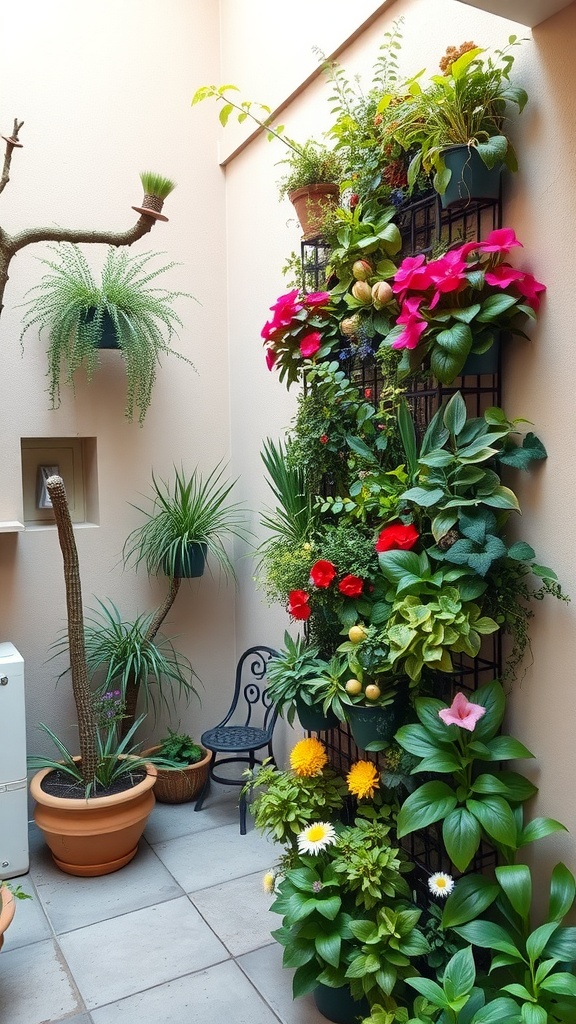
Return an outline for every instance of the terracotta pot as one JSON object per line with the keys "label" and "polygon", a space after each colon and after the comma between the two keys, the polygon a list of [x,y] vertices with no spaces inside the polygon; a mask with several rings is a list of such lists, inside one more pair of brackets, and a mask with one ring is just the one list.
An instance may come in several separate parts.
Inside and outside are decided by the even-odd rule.
{"label": "terracotta pot", "polygon": [[81,876],[97,876],[116,871],[132,860],[138,850],[138,843],[155,802],[153,790],[157,774],[156,766],[146,764],[146,777],[132,788],[116,794],[80,799],[57,797],[44,792],[41,787],[42,781],[52,769],[42,769],[30,781],[30,792],[36,802],[34,818],[43,835],[57,866],[66,873]]}
{"label": "terracotta pot", "polygon": [[[202,760],[181,769],[157,768],[157,779],[154,789],[155,798],[160,802],[173,804],[178,803],[188,802],[196,798],[204,787],[208,775],[211,753],[203,749],[205,755]],[[144,751],[144,756],[151,756],[157,754],[161,749],[159,745]]]}
{"label": "terracotta pot", "polygon": [[15,898],[10,890],[7,886],[0,885],[0,949],[2,948],[4,937],[4,933],[7,929],[12,921],[15,911]]}
{"label": "terracotta pot", "polygon": [[323,223],[327,213],[338,205],[339,187],[335,184],[316,184],[303,187],[290,193],[289,198],[294,207],[303,232],[302,239],[308,240],[320,237]]}

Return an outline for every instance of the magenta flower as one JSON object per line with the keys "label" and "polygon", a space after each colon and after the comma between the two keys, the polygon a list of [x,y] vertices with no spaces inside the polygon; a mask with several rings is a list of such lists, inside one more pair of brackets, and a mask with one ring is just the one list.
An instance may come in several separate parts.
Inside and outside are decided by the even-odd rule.
{"label": "magenta flower", "polygon": [[309,358],[319,350],[321,346],[321,334],[317,330],[304,336],[301,340],[299,348],[303,358]]}
{"label": "magenta flower", "polygon": [[535,311],[539,309],[541,300],[540,293],[546,291],[546,286],[538,282],[531,273],[525,273],[520,280],[519,278],[515,283],[520,294],[524,296]]}
{"label": "magenta flower", "polygon": [[273,370],[276,360],[276,355],[274,351],[271,347],[267,347],[265,355],[266,360],[266,364],[269,370]]}
{"label": "magenta flower", "polygon": [[[468,284],[466,273],[468,266],[462,258],[459,249],[448,253],[428,265],[430,277],[438,292],[449,292],[458,290]],[[436,304],[433,300],[430,304],[431,308]]]}
{"label": "magenta flower", "polygon": [[486,271],[485,278],[486,283],[503,289],[507,288],[510,284],[515,283],[522,279],[525,275],[520,271],[516,270],[507,264],[503,264],[494,267],[492,271]]}
{"label": "magenta flower", "polygon": [[422,253],[414,257],[406,257],[401,264],[394,278],[393,288],[394,294],[403,293],[410,289],[414,290],[418,289],[422,291],[426,290],[432,283],[427,266],[422,265],[425,263],[425,257]]}
{"label": "magenta flower", "polygon": [[419,312],[419,308],[422,302],[422,297],[413,297],[406,299],[403,303],[401,313],[397,319],[397,323],[404,325],[404,330],[392,344],[393,349],[405,348],[412,349],[417,348],[421,336],[427,326],[427,322],[420,317]]}
{"label": "magenta flower", "polygon": [[500,228],[492,231],[483,242],[476,243],[477,249],[482,252],[497,252],[505,254],[513,247],[523,247],[521,243],[517,240],[514,230],[510,228]]}
{"label": "magenta flower", "polygon": [[454,697],[451,707],[439,711],[438,714],[442,721],[447,725],[453,724],[472,732],[480,718],[485,714],[486,708],[468,701],[464,694],[459,692]]}
{"label": "magenta flower", "polygon": [[325,292],[317,292],[315,293],[309,293],[303,296],[303,301],[305,305],[310,307],[326,305],[329,303],[331,298],[329,293]]}

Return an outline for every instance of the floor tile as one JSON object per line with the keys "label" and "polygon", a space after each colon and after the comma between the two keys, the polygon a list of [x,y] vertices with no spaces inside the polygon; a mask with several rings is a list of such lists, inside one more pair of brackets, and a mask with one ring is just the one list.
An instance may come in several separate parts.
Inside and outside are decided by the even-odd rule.
{"label": "floor tile", "polygon": [[[82,1013],[84,1014],[76,1015],[72,1018],[68,1017],[62,1020],[61,1024],[94,1024],[93,1019],[91,1015],[87,1013]],[[51,1024],[55,1024],[52,1021]],[[56,1024],[60,1024],[57,1021]]]}
{"label": "floor tile", "polygon": [[31,943],[52,938],[52,931],[48,920],[43,910],[41,902],[37,895],[35,887],[30,874],[11,880],[15,886],[20,884],[25,892],[33,898],[24,900],[17,900],[15,915],[9,929],[5,935],[4,950],[13,949]]}
{"label": "floor tile", "polygon": [[228,953],[185,896],[61,935],[59,941],[73,976],[89,1010],[135,993],[227,959]]}
{"label": "floor tile", "polygon": [[48,1022],[59,1021],[62,1017],[84,1009],[76,988],[54,942],[47,940],[11,950],[5,947],[0,954],[0,1020],[6,1024],[44,1024]]}
{"label": "floor tile", "polygon": [[268,910],[273,898],[262,889],[262,871],[223,884],[191,893],[190,899],[233,956],[238,956],[274,941],[270,933],[272,929],[280,926],[281,918]]}
{"label": "floor tile", "polygon": [[154,845],[153,849],[177,881],[186,892],[192,892],[258,871],[266,871],[276,858],[277,851],[268,840],[254,830],[240,837],[238,824],[232,824]]}
{"label": "floor tile", "polygon": [[277,942],[238,958],[237,963],[276,1013],[283,1024],[326,1024],[326,1019],[316,1008],[312,995],[308,995],[294,1000],[292,996],[292,981],[293,971],[282,967],[282,948]]}
{"label": "floor tile", "polygon": [[194,811],[194,801],[181,804],[165,804],[157,802],[148,820],[144,833],[145,839],[151,844],[168,840],[192,833],[239,821],[238,798],[238,789],[211,794],[200,812]]}
{"label": "floor tile", "polygon": [[141,839],[139,851],[133,860],[119,871],[93,878],[85,878],[66,874],[56,867],[48,851],[44,850],[35,857],[31,867],[31,872],[39,898],[57,933],[66,932],[167,900],[172,900],[182,895],[182,891],[169,872],[147,843]]}
{"label": "floor tile", "polygon": [[124,1000],[93,1010],[92,1015],[94,1024],[150,1024],[180,1024],[184,1021],[190,1024],[265,1024],[278,1024],[278,1019],[232,960],[138,994]]}

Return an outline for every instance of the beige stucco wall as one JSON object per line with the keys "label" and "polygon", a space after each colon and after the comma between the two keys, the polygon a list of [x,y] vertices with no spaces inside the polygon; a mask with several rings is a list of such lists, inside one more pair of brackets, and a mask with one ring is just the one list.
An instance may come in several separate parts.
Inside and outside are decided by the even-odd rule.
{"label": "beige stucco wall", "polygon": [[[375,22],[338,57],[350,74],[360,73],[366,85],[384,33],[395,19],[404,17],[401,63],[406,74],[434,66],[448,45],[472,39],[479,45],[503,47],[512,33],[526,40],[516,54],[515,77],[526,86],[531,101],[513,127],[521,171],[507,183],[503,224],[513,226],[524,246],[513,258],[549,286],[541,317],[530,342],[517,341],[505,356],[504,405],[510,415],[532,420],[550,455],[547,462],[530,475],[514,477],[525,513],[517,530],[535,547],[539,560],[556,568],[566,592],[576,595],[576,560],[571,536],[574,519],[573,399],[575,375],[569,301],[576,200],[573,173],[576,139],[570,107],[576,84],[570,45],[576,34],[576,4],[532,30],[450,0],[400,0],[384,9]],[[227,254],[229,275],[232,460],[253,506],[269,500],[259,457],[260,436],[281,437],[294,412],[293,397],[264,366],[259,334],[270,304],[286,289],[281,271],[286,255],[299,248],[299,231],[288,202],[278,203],[275,184],[283,169],[274,164],[284,156],[281,145],[259,138],[227,164]],[[576,698],[573,681],[575,654],[574,607],[549,598],[536,606],[532,632],[532,654],[512,690],[507,725],[536,754],[536,761],[522,766],[541,788],[530,814],[554,816],[570,826],[571,836],[551,836],[532,849],[540,865],[547,866],[562,858],[574,868],[573,836],[576,831],[576,802],[574,791],[573,728]],[[268,609],[251,583],[251,565],[244,564],[238,612],[238,644],[264,633],[278,639],[288,620],[280,608]],[[327,84],[321,79],[313,82],[281,113],[288,132],[297,140],[319,134],[330,125]],[[249,18],[236,22],[234,77],[223,67],[223,79],[243,86],[238,54],[250,51],[251,22]],[[242,90],[245,97],[266,100],[266,79],[259,82],[253,61],[245,74],[252,91]],[[222,132],[221,151],[227,156],[230,144]],[[282,102],[271,85],[271,105]]]}

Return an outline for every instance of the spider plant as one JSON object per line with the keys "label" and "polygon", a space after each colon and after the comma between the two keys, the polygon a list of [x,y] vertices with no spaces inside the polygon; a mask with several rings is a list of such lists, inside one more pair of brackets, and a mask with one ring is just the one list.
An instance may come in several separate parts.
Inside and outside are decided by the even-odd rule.
{"label": "spider plant", "polygon": [[307,491],[304,471],[299,467],[290,465],[287,459],[287,453],[281,442],[275,443],[269,437],[264,440],[261,456],[268,474],[268,483],[278,504],[275,508],[265,511],[261,518],[261,524],[277,536],[296,545],[301,545],[310,539],[314,522],[310,495]]}
{"label": "spider plant", "polygon": [[175,189],[176,185],[172,180],[154,172],[146,171],[140,173],[140,178],[143,188],[145,194],[153,196],[163,200]]}
{"label": "spider plant", "polygon": [[172,484],[159,479],[152,473],[152,494],[147,509],[134,505],[145,517],[145,522],[129,534],[123,550],[125,564],[132,562],[137,567],[143,562],[150,576],[164,573],[172,579],[183,576],[182,566],[187,563],[189,545],[199,545],[214,559],[224,576],[235,580],[235,570],[224,543],[224,538],[232,536],[245,540],[248,532],[244,524],[244,514],[239,503],[229,503],[228,498],[236,481],[229,482],[224,477],[224,469],[218,464],[205,479],[196,467],[188,478],[183,468],[179,470],[174,467],[174,479]]}
{"label": "spider plant", "polygon": [[171,305],[179,297],[195,298],[187,293],[168,290],[151,284],[161,275],[176,265],[173,261],[153,269],[150,264],[160,253],[129,254],[125,249],[109,248],[98,285],[84,254],[76,244],[64,243],[52,247],[58,258],[40,260],[50,271],[26,294],[35,293],[27,302],[20,339],[34,326],[41,336],[43,331],[48,332],[48,392],[53,409],[61,405],[61,383],[74,387],[75,372],[82,366],[90,380],[99,363],[99,349],[105,329],[111,331],[112,343],[109,347],[118,347],[125,364],[127,380],[126,415],[131,422],[136,412],[141,425],[149,407],[161,355],[171,354],[193,366],[189,359],[170,346],[182,321]]}

